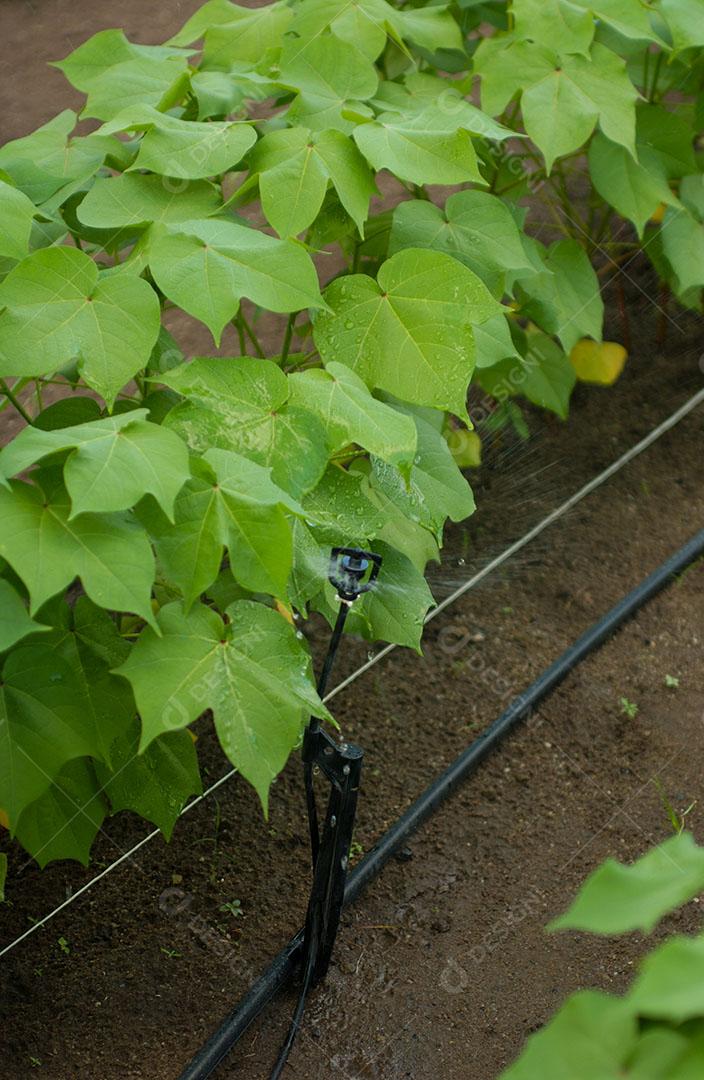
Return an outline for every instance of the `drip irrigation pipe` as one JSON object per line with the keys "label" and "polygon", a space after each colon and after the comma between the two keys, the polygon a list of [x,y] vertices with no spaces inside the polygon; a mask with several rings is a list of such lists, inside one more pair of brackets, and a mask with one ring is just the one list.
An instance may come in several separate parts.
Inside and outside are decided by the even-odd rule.
{"label": "drip irrigation pipe", "polygon": [[[704,401],[704,389],[700,389],[680,407],[604,470],[586,484],[524,535],[487,564],[435,607],[425,618],[426,623],[438,615],[456,600],[478,584],[546,529],[657,441]],[[95,885],[135,855],[142,847],[161,834],[156,828],[144,837],[25,931],[0,950],[0,958],[11,951],[86,893]],[[324,697],[326,703],[388,655],[396,646],[392,644],[385,647],[338,684]],[[181,817],[206,799],[218,788],[238,773],[233,767],[203,792],[184,807]]]}
{"label": "drip irrigation pipe", "polygon": [[[524,719],[583,661],[676,576],[704,554],[704,528],[622,599],[569,647],[475,740],[452,763],[421,795],[381,838],[370,852],[350,873],[345,891],[344,906],[352,904],[407,839],[474,770],[517,724]],[[179,1080],[205,1080],[212,1075],[234,1045],[271,999],[293,976],[300,961],[304,937],[302,929],[288,943],[183,1071]]]}

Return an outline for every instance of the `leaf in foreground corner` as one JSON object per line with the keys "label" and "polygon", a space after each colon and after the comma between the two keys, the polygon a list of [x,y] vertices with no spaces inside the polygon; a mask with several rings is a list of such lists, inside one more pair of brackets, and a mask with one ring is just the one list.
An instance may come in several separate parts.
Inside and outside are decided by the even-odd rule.
{"label": "leaf in foreground corner", "polygon": [[650,932],[664,915],[691,899],[704,889],[704,848],[698,847],[690,833],[684,832],[667,840],[629,866],[609,858],[589,876],[569,910],[549,924],[551,930],[571,929],[603,934],[618,934],[635,930]]}

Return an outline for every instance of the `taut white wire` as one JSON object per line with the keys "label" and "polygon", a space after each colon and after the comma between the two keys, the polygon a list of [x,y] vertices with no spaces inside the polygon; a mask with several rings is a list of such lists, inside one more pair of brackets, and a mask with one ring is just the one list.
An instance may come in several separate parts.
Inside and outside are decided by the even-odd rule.
{"label": "taut white wire", "polygon": [[[426,624],[494,571],[590,494],[661,437],[704,401],[704,387],[640,441],[548,515],[522,537],[511,545],[442,601],[425,617]],[[159,834],[161,830],[155,829],[40,920],[0,951],[2,957],[43,926]],[[390,643],[338,684],[325,696],[324,701],[329,701],[399,646]],[[180,817],[203,801],[236,773],[237,769],[232,769],[183,808]]]}

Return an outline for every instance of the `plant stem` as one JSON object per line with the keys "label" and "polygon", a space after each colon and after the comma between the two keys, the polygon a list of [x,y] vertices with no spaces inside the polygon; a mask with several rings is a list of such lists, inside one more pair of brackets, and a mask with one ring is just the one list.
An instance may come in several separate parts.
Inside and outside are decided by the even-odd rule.
{"label": "plant stem", "polygon": [[650,92],[647,99],[652,103],[655,99],[662,60],[664,55],[661,50],[656,57],[653,79]]}
{"label": "plant stem", "polygon": [[286,328],[281,352],[280,363],[282,367],[285,363],[289,354],[294,327],[298,312],[294,312],[289,315]]}
{"label": "plant stem", "polygon": [[0,379],[0,391],[9,401],[17,411],[29,425],[33,425],[33,419],[25,409],[8,385],[5,380]]}
{"label": "plant stem", "polygon": [[237,318],[240,320],[242,328],[250,339],[259,357],[264,359],[265,353],[253,329],[247,320],[242,310],[239,311]]}

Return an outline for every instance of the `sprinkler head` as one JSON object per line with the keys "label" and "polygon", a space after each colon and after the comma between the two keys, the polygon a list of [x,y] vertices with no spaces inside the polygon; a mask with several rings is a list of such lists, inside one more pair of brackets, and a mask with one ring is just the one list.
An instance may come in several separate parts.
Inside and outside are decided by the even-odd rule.
{"label": "sprinkler head", "polygon": [[382,560],[380,555],[354,548],[341,548],[332,549],[330,563],[329,580],[335,589],[340,600],[351,605],[361,594],[371,590],[378,575]]}

